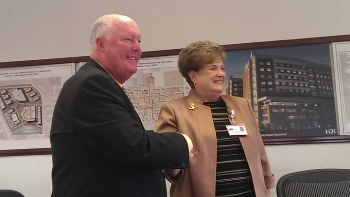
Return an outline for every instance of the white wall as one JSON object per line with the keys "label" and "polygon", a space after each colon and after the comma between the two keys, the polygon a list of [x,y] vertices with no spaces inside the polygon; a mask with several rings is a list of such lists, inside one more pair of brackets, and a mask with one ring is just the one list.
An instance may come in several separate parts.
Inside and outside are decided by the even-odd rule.
{"label": "white wall", "polygon": [[[350,1],[346,0],[329,1],[325,0],[262,0],[174,0],[170,1],[160,0],[101,0],[97,1],[87,0],[67,0],[53,1],[33,0],[29,1],[15,0],[8,1],[2,0],[0,4],[0,62],[39,59],[82,56],[89,55],[89,33],[91,25],[99,16],[109,13],[118,13],[130,16],[138,22],[142,33],[142,46],[144,51],[149,51],[182,48],[191,42],[199,40],[209,40],[224,44],[247,43],[252,42],[317,37],[350,34],[349,16],[350,10]],[[331,144],[266,146],[273,170],[277,179],[287,173],[299,170],[318,168],[350,168],[350,158],[344,155],[350,148],[350,143]],[[0,188],[7,188],[19,190],[27,197],[46,197],[50,195],[51,189],[51,155],[39,156],[0,157]]]}

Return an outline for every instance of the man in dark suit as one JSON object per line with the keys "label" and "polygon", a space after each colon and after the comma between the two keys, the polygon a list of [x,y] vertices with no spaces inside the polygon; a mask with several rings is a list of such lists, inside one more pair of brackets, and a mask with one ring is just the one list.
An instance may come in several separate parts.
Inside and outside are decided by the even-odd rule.
{"label": "man in dark suit", "polygon": [[180,169],[189,167],[189,160],[191,156],[192,142],[187,136],[172,132],[164,133],[157,133],[153,131],[146,131],[129,99],[120,86],[135,73],[142,53],[140,45],[141,37],[139,29],[135,21],[126,16],[118,15],[106,15],[98,19],[94,24],[91,35],[91,59],[73,76],[64,84],[55,107],[52,123],[50,138],[52,147],[53,166],[52,173],[53,188],[52,197],[139,197],[166,197],[166,191],[164,175],[161,169],[166,168]]}

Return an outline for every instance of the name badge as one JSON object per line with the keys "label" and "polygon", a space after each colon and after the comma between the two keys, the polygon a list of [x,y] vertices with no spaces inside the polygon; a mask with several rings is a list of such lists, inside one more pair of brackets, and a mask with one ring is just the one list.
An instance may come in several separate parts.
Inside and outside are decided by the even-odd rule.
{"label": "name badge", "polygon": [[235,125],[226,125],[226,127],[230,136],[244,135],[248,135],[248,134],[244,125],[245,124],[237,124]]}

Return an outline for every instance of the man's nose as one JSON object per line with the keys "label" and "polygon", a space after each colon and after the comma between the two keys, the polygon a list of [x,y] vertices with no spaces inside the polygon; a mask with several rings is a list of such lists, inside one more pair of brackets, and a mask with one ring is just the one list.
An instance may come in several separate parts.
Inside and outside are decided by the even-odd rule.
{"label": "man's nose", "polygon": [[136,41],[133,46],[133,50],[136,51],[141,51],[142,53],[142,50],[139,42],[137,41]]}

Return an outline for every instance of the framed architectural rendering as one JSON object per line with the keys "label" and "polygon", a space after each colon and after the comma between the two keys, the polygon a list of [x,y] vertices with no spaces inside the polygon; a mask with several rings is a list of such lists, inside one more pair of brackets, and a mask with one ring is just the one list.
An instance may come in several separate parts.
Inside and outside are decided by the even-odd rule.
{"label": "framed architectural rendering", "polygon": [[57,98],[63,84],[68,78],[74,74],[76,66],[72,63],[65,64],[44,65],[36,66],[2,68],[0,70],[0,144],[0,153],[4,154],[9,153],[13,154],[27,152],[34,152],[38,150],[44,150],[50,148],[49,136],[53,111]]}
{"label": "framed architectural rendering", "polygon": [[340,134],[337,124],[337,112],[336,108],[333,69],[331,58],[331,45],[327,43],[290,46],[266,48],[236,51],[229,51],[227,61],[225,62],[228,81],[228,94],[246,98],[251,104],[256,114],[259,128],[263,139],[282,139],[337,136]]}
{"label": "framed architectural rendering", "polygon": [[340,42],[348,39],[348,36],[330,37],[305,39],[290,41],[261,43],[243,46],[244,50],[227,45],[228,57],[226,61],[227,83],[227,94],[244,97],[251,103],[256,114],[258,126],[265,144],[319,143],[324,142],[345,142],[350,140],[348,125],[349,121],[344,119],[346,108],[344,99],[348,98],[349,87],[347,84],[349,55],[350,47],[349,42]]}

